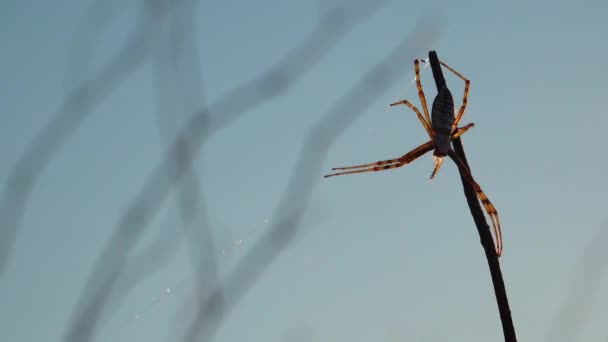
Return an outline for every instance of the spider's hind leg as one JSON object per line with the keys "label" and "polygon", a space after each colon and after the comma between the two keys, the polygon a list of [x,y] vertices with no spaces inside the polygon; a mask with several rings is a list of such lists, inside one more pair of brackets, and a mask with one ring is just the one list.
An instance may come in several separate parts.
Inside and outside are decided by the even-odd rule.
{"label": "spider's hind leg", "polygon": [[468,167],[464,163],[456,154],[453,150],[448,154],[462,172],[461,174],[465,177],[468,183],[471,184],[474,189],[486,212],[490,218],[493,229],[494,230],[495,246],[496,253],[499,258],[502,254],[503,246],[502,238],[502,234],[498,212],[487,196],[483,191],[480,186],[473,178]]}
{"label": "spider's hind leg", "polygon": [[432,141],[428,141],[412,150],[399,158],[384,160],[373,163],[364,164],[352,166],[331,168],[334,170],[348,170],[326,175],[325,174],[324,178],[342,175],[360,173],[382,171],[390,169],[402,167],[410,163],[428,152],[432,151],[434,146]]}

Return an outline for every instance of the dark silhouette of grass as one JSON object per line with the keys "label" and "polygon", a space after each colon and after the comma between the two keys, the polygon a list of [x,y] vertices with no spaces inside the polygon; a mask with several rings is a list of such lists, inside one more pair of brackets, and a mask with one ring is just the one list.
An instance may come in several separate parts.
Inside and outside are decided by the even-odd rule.
{"label": "dark silhouette of grass", "polygon": [[2,277],[10,257],[13,243],[17,237],[24,216],[27,203],[37,180],[55,154],[75,131],[86,116],[116,87],[121,83],[143,63],[146,52],[146,31],[138,25],[121,50],[114,55],[91,76],[68,95],[50,120],[26,148],[11,171],[5,184],[2,198],[0,204],[0,278]]}
{"label": "dark silhouette of grass", "polygon": [[[198,155],[202,145],[211,135],[226,127],[245,113],[285,93],[288,86],[305,74],[328,53],[338,40],[346,34],[355,24],[359,23],[383,6],[385,2],[365,2],[361,1],[335,8],[322,17],[317,27],[299,44],[282,58],[268,71],[236,88],[218,101],[196,112],[184,127],[163,158],[161,164],[155,168],[136,197],[126,209],[93,269],[84,289],[80,296],[69,327],[64,339],[68,341],[84,342],[92,339],[99,326],[99,319],[113,309],[107,303],[111,297],[116,304],[131,288],[116,289],[118,284],[133,287],[138,280],[131,277],[129,281],[120,281],[128,271],[127,266],[132,265],[129,260],[137,258],[131,255],[132,248],[141,237],[155,213],[158,212],[173,188],[183,180],[191,166],[193,158]],[[214,287],[213,308],[204,318],[221,317],[224,310],[221,286]],[[196,324],[192,324],[189,331],[200,329]],[[215,285],[212,281],[206,281],[206,287]],[[208,227],[197,227],[200,231]],[[193,332],[185,336],[195,336]],[[204,253],[212,252],[208,248]],[[23,158],[34,158],[30,155]]]}
{"label": "dark silhouette of grass", "polygon": [[[438,37],[442,27],[442,20],[436,17],[429,16],[421,19],[415,28],[397,46],[369,71],[365,72],[360,80],[339,99],[332,106],[319,122],[314,125],[304,143],[290,181],[273,217],[278,217],[267,231],[242,259],[242,260],[208,298],[202,302],[193,324],[183,340],[184,342],[207,341],[212,339],[223,318],[241,299],[277,256],[287,248],[294,239],[300,228],[301,221],[310,203],[315,186],[321,178],[321,168],[326,154],[334,141],[372,102],[379,94],[395,82],[403,77],[402,65],[404,60],[411,60],[428,49]],[[230,298],[221,298],[221,294],[224,290],[231,294]]]}
{"label": "dark silhouette of grass", "polygon": [[[205,105],[198,56],[192,35],[195,31],[192,15],[198,0],[144,0],[142,14],[122,48],[97,69],[89,72],[90,61],[102,29],[109,27],[111,19],[118,14],[120,1],[95,0],[83,22],[84,27],[77,32],[73,51],[68,52],[68,94],[50,120],[26,148],[12,169],[5,184],[0,204],[0,279],[10,259],[12,245],[18,235],[30,196],[38,178],[86,117],[113,91],[150,58],[155,62],[159,133],[170,148],[160,164],[123,215],[81,295],[65,340],[78,342],[91,340],[104,321],[134,288],[169,260],[178,245],[171,230],[165,229],[146,247],[133,253],[133,247],[172,190],[178,191],[179,210],[195,274],[195,299],[200,306],[183,331],[183,341],[211,340],[223,320],[280,253],[290,246],[304,230],[303,217],[307,214],[322,162],[332,143],[392,81],[403,78],[402,65],[427,50],[439,35],[441,22],[429,17],[423,18],[416,29],[405,37],[402,44],[363,76],[360,82],[335,103],[322,119],[313,127],[301,152],[289,184],[276,209],[276,218],[264,235],[221,284],[215,274],[215,253],[206,210],[203,179],[197,179],[191,160],[199,156],[205,141],[252,109],[286,93],[288,87],[313,68],[350,29],[384,6],[387,1],[356,1],[325,13],[317,27],[299,44],[270,69],[259,76],[234,88],[227,96],[209,105]],[[607,237],[604,225],[594,236],[582,256],[562,305],[556,313],[545,337],[546,341],[574,341],[580,336],[606,267],[602,246]],[[489,266],[506,341],[517,341],[500,266],[486,219],[473,189],[462,175],[464,170],[458,164],[464,190]],[[184,115],[193,114],[186,129],[173,141],[172,131],[182,126],[173,120],[178,101],[185,103]],[[437,87],[445,83],[436,53],[430,51],[429,56]],[[455,154],[468,166],[460,138],[453,141]],[[169,34],[161,39],[157,36],[159,20],[168,25]],[[188,98],[171,97],[175,92],[188,93]],[[226,288],[235,296],[224,298]],[[155,47],[168,54],[159,54]]]}
{"label": "dark silhouette of grass", "polygon": [[[182,335],[182,341],[211,340],[226,315],[237,306],[240,300],[278,255],[292,244],[303,224],[302,220],[310,208],[313,188],[320,177],[321,164],[333,141],[389,86],[403,77],[403,62],[429,49],[440,33],[442,21],[436,17],[424,16],[414,29],[372,69],[363,73],[362,79],[330,108],[321,121],[314,125],[304,145],[285,193],[278,203],[275,216],[267,231],[223,282],[219,283],[216,271],[215,253],[204,201],[204,186],[192,166],[207,139],[251,110],[286,93],[291,85],[315,67],[350,30],[383,7],[388,1],[356,1],[334,8],[323,15],[314,30],[267,71],[235,88],[224,97],[196,111],[190,109],[191,116],[185,125],[170,122],[176,103],[182,101],[192,108],[188,100],[169,96],[170,87],[175,86],[192,97],[202,98],[203,88],[198,73],[197,53],[189,33],[194,31],[191,15],[197,0],[145,0],[139,21],[120,50],[97,70],[89,71],[96,39],[117,11],[104,9],[104,2],[95,1],[82,30],[75,38],[66,77],[69,84],[66,99],[37,136],[27,147],[9,175],[0,206],[0,278],[9,260],[11,248],[20,228],[30,194],[34,191],[37,178],[92,110],[149,58],[156,58],[158,113],[159,126],[174,125],[175,129],[183,127],[175,139],[168,131],[160,131],[161,137],[170,144],[160,163],[146,180],[143,186],[122,214],[80,294],[64,337],[64,341],[83,342],[92,340],[104,322],[139,283],[165,264],[176,248],[176,239],[167,239],[167,229],[145,247],[135,252],[134,247],[173,190],[179,191],[178,204],[195,272],[197,312],[187,323]],[[159,38],[159,22],[164,22],[169,32],[165,38]],[[166,55],[155,54],[152,47],[159,47]],[[230,292],[230,298],[224,298],[225,289]]]}
{"label": "dark silhouette of grass", "polygon": [[[192,0],[182,1],[181,4],[175,1],[162,4],[154,3],[149,9],[153,18],[158,24],[154,26],[156,39],[152,47],[156,86],[157,120],[161,140],[169,147],[182,122],[186,121],[203,105],[204,97],[201,75],[200,58],[197,47],[197,31],[194,18],[197,2]],[[192,154],[190,151],[198,147],[190,145],[190,139],[186,139],[178,155],[183,157],[176,158],[173,168],[167,170],[168,182],[176,175],[183,174],[183,178],[175,182],[178,190],[177,198],[183,236],[188,248],[195,289],[197,298],[204,296],[219,280],[219,270],[215,247],[202,188],[202,180],[198,179],[198,172],[194,165],[188,165],[187,160]]]}
{"label": "dark silhouette of grass", "polygon": [[[480,237],[480,241],[484,250],[490,271],[491,276],[503,329],[504,338],[506,342],[516,342],[516,334],[510,311],[507,295],[498,258],[492,236],[483,211],[480,205],[474,188],[468,181],[466,175],[470,170],[466,157],[461,139],[460,137],[453,140],[454,153],[450,153],[450,156],[458,167],[466,199]],[[446,84],[436,51],[429,51],[429,57],[434,79],[438,90],[447,85]],[[462,161],[464,165],[462,165],[457,161],[456,157]]]}

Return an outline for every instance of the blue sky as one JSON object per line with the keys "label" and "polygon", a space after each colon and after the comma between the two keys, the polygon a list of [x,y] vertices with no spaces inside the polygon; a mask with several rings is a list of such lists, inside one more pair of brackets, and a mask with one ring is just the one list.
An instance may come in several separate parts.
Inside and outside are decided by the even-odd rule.
{"label": "blue sky", "polygon": [[[345,36],[319,64],[275,100],[254,109],[209,140],[197,162],[217,246],[226,252],[217,256],[223,274],[228,273],[273,216],[309,130],[346,91],[410,32],[423,14],[440,9],[446,22],[438,40],[431,46],[445,62],[472,80],[468,108],[462,123],[474,122],[476,126],[462,138],[475,177],[498,209],[503,227],[504,251],[501,263],[519,340],[541,340],[552,326],[552,319],[567,296],[594,302],[588,317],[580,310],[566,311],[565,317],[586,319],[579,341],[605,341],[608,335],[602,325],[608,318],[607,293],[570,285],[584,251],[599,229],[607,230],[605,141],[607,84],[605,1],[558,2],[548,1],[496,3],[472,0],[456,2],[392,2]],[[380,173],[346,176],[319,181],[303,235],[272,263],[218,330],[217,341],[255,340],[300,341],[500,341],[502,334],[486,262],[465,201],[456,167],[447,161],[434,181],[428,180],[433,164],[430,154],[404,168]],[[97,106],[41,173],[27,206],[26,215],[7,270],[0,280],[0,336],[3,341],[60,341],[84,283],[118,219],[160,159],[164,146],[157,127],[154,67],[148,61]],[[70,48],[91,3],[60,0],[51,2],[6,1],[0,12],[1,73],[0,178],[4,181],[26,146],[64,100]],[[217,100],[236,86],[262,73],[312,30],[327,3],[263,0],[256,1],[201,2],[194,15],[204,94],[191,100],[198,106]],[[401,81],[381,94],[334,143],[324,162],[324,170],[400,156],[427,140],[424,130],[410,109],[387,107],[396,99],[406,98],[418,105],[415,87],[411,86],[413,62],[403,59]],[[176,316],[192,298],[186,245],[182,243],[178,253],[160,270],[138,286],[100,330],[98,341],[165,341]],[[91,69],[100,66],[125,42],[140,9],[138,2],[117,6],[117,1],[105,3],[116,11],[108,30],[96,39]],[[174,195],[154,221],[139,248],[162,231],[179,241],[179,217]],[[453,95],[460,102],[463,82],[446,73]],[[421,76],[429,99],[436,93],[429,68]]]}

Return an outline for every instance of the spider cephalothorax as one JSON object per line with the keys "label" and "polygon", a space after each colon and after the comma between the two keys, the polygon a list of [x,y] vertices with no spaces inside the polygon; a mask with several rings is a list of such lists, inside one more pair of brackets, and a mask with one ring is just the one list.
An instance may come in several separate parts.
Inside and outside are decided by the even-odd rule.
{"label": "spider cephalothorax", "polygon": [[326,175],[328,177],[350,174],[385,170],[404,166],[430,151],[434,151],[434,168],[431,176],[432,180],[441,167],[444,157],[448,155],[466,171],[464,175],[475,190],[491,220],[496,240],[496,252],[499,257],[502,252],[502,238],[498,213],[477,182],[473,178],[470,171],[452,150],[451,141],[460,136],[474,125],[471,123],[459,128],[458,125],[467,107],[470,81],[462,75],[441,61],[440,63],[465,82],[463,102],[455,117],[455,110],[453,98],[447,86],[443,86],[439,91],[433,102],[431,117],[428,109],[425,96],[420,79],[419,64],[421,60],[414,60],[417,88],[424,114],[424,117],[419,109],[406,100],[395,102],[391,106],[404,104],[413,110],[429,135],[430,141],[421,145],[399,158],[384,160],[373,163],[344,167],[332,168],[332,170],[349,170]]}

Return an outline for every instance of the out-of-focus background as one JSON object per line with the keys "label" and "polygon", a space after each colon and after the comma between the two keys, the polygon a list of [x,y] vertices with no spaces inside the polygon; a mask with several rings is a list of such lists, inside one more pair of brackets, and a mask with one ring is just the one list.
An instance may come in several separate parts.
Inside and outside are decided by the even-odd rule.
{"label": "out-of-focus background", "polygon": [[[389,108],[391,102],[405,98],[420,105],[413,79],[413,57],[426,58],[429,49],[437,50],[440,58],[472,81],[464,123],[475,122],[475,127],[462,138],[474,176],[498,209],[503,228],[504,252],[501,263],[519,341],[607,341],[604,323],[608,318],[605,271],[608,222],[605,139],[607,83],[606,2],[589,0],[576,2],[398,1],[241,1],[213,2],[148,0],[135,2],[59,0],[46,2],[4,1],[0,13],[0,178],[3,182],[0,226],[0,340],[5,341],[240,341],[499,341],[503,337],[485,257],[464,197],[456,167],[447,161],[434,181],[428,180],[433,164],[430,154],[399,170],[321,179],[332,167],[359,164],[400,156],[428,139],[415,114],[404,106]],[[446,71],[447,81],[458,105],[462,101],[463,82]],[[421,75],[429,104],[436,93],[429,67]]]}

